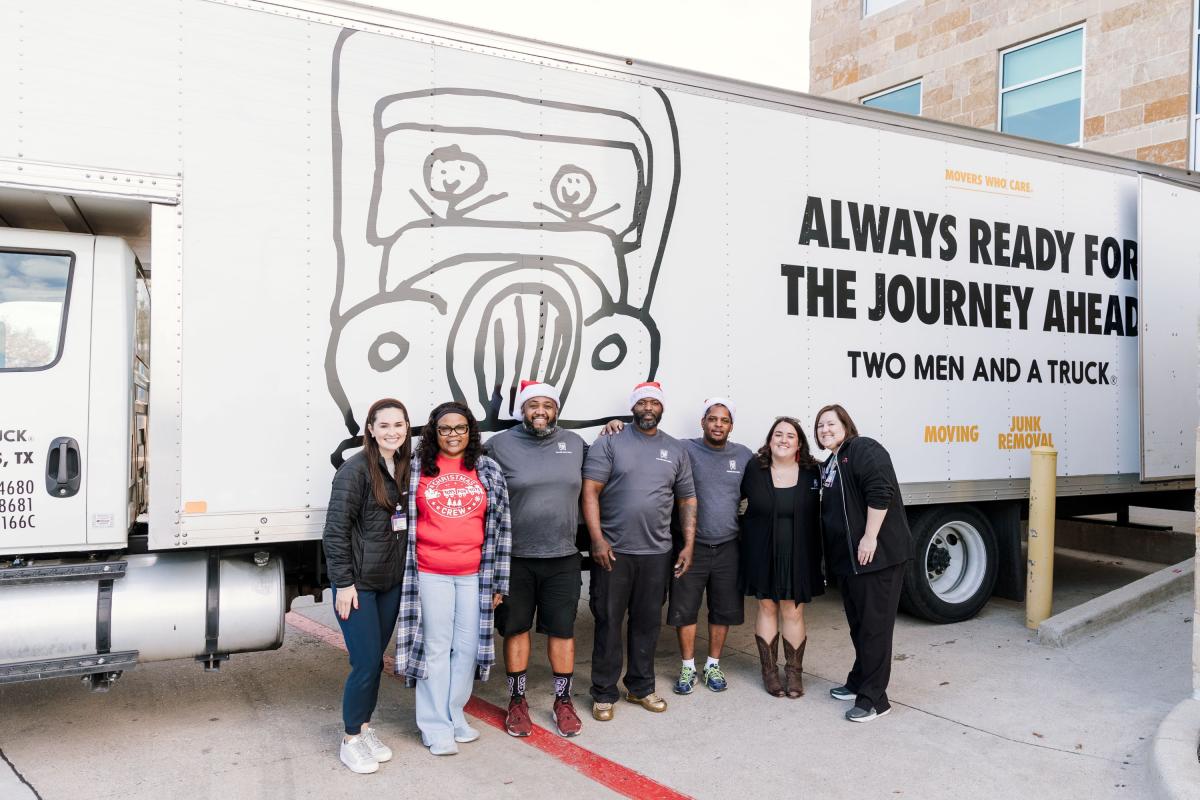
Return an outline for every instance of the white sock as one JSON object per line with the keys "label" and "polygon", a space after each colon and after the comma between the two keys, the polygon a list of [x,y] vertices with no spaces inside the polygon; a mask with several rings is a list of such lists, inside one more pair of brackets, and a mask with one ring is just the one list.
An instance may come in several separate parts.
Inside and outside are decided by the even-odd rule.
{"label": "white sock", "polygon": [[719,658],[714,658],[710,656],[706,659],[705,669],[708,669],[710,667],[719,665]]}
{"label": "white sock", "polygon": [[694,658],[692,659],[683,659],[682,662],[683,666],[688,668],[695,669],[695,662]]}

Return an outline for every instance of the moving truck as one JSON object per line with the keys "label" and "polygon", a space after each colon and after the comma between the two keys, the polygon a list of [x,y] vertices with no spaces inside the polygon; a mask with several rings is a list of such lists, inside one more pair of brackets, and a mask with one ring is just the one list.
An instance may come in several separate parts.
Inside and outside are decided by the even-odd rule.
{"label": "moving truck", "polygon": [[915,534],[904,605],[943,623],[971,617],[993,592],[1020,593],[1020,522],[1033,446],[1057,448],[1059,505],[1066,513],[1107,512],[1134,504],[1190,507],[1194,468],[1199,181],[1188,172],[451,26],[330,1],[189,0],[108,4],[19,0],[0,34],[0,274],[0,683],[74,674],[98,689],[140,661],[192,657],[214,670],[232,653],[278,648],[291,599],[320,592],[324,577],[320,538],[333,468],[360,444],[364,411],[377,397],[402,397],[419,425],[433,404],[451,397],[470,404],[489,433],[509,427],[518,380],[538,377],[560,387],[563,424],[593,435],[601,422],[629,413],[624,401],[635,382],[659,379],[666,390],[666,431],[695,436],[704,396],[737,398],[736,438],[756,448],[777,414],[811,420],[819,406],[838,401],[893,454]]}

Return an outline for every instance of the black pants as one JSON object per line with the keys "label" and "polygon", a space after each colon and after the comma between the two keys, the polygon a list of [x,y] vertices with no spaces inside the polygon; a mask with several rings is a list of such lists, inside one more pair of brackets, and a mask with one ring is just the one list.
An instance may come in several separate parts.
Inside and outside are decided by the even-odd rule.
{"label": "black pants", "polygon": [[867,710],[886,711],[890,706],[886,691],[889,682],[892,661],[893,635],[903,581],[903,563],[875,572],[841,577],[841,592],[856,657],[845,683],[846,687],[858,695],[856,705]]}
{"label": "black pants", "polygon": [[617,683],[623,663],[622,626],[628,614],[627,644],[629,661],[623,682],[630,693],[641,698],[655,691],[654,656],[660,631],[662,611],[672,567],[672,553],[668,553],[645,555],[616,554],[612,571],[606,571],[594,564],[591,568],[590,607],[595,621],[592,660],[592,681],[591,694],[595,702],[616,702],[619,698]]}

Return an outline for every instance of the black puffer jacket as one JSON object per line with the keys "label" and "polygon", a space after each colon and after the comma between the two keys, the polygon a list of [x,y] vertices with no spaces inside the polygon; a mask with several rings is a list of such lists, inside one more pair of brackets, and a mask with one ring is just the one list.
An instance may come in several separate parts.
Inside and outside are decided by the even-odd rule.
{"label": "black puffer jacket", "polygon": [[[401,498],[394,481],[387,481],[391,509],[385,509],[376,502],[371,492],[369,472],[365,455],[360,452],[344,462],[334,477],[323,536],[323,543],[329,578],[334,587],[343,588],[353,585],[359,590],[386,591],[401,583],[404,573],[406,554],[406,533],[394,533],[391,529],[391,513]],[[379,468],[386,469],[381,459]]]}

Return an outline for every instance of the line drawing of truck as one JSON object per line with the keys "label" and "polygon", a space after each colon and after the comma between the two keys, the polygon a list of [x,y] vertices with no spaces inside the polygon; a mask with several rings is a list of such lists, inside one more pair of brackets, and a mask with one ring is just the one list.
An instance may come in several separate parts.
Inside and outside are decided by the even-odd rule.
{"label": "line drawing of truck", "polygon": [[[651,307],[680,182],[679,143],[670,102],[661,90],[654,92],[661,105],[638,112],[481,89],[437,85],[382,95],[374,102],[369,121],[336,102],[333,109],[335,204],[338,289],[331,310],[332,330],[326,357],[327,381],[350,434],[333,457],[358,444],[361,422],[354,415],[368,397],[384,396],[412,378],[405,365],[434,359],[453,398],[472,406],[485,431],[511,426],[513,398],[521,379],[544,379],[560,388],[564,426],[587,427],[612,416],[606,409],[571,393],[579,367],[607,372],[622,386],[655,377],[661,337]],[[344,30],[334,50],[332,83],[337,93],[363,60],[370,63],[373,41]],[[368,184],[344,155],[352,139],[372,142],[374,170]],[[533,163],[549,166],[547,179],[531,193],[529,180],[504,180]],[[598,184],[594,174],[622,177]],[[630,350],[645,352],[645,359],[629,359]],[[351,258],[356,248],[370,254]],[[644,264],[630,264],[642,252]]]}

